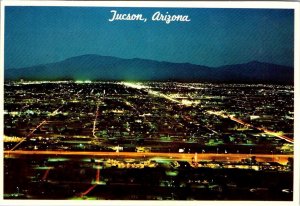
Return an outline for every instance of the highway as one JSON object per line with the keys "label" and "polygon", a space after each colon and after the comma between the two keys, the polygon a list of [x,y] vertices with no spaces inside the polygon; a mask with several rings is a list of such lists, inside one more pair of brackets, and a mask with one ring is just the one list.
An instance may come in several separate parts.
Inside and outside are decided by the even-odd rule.
{"label": "highway", "polygon": [[248,127],[253,128],[254,128],[263,132],[269,135],[274,136],[281,139],[286,141],[290,143],[294,143],[294,141],[293,139],[277,133],[273,131],[271,131],[265,128],[261,127],[257,127],[253,125],[252,125],[234,117],[231,115],[225,115],[224,113],[217,111],[219,112],[213,111],[206,111],[210,114],[211,114],[223,117],[223,118],[227,118],[231,119],[231,120]]}
{"label": "highway", "polygon": [[[261,127],[256,127],[239,119],[238,119],[231,115],[226,115],[222,112],[218,111],[205,111],[209,114],[211,114],[223,117],[224,118],[228,118],[233,121],[237,123],[241,124],[245,126],[257,129],[269,135],[271,135],[286,141],[290,143],[294,143],[294,141],[293,139],[288,137],[269,130],[265,128]],[[154,96],[156,96],[161,97],[176,103],[187,106],[190,106],[190,103],[177,100],[176,98],[173,98],[160,92],[154,91],[150,89],[143,85],[139,84],[123,82],[122,84],[127,87],[130,87],[136,89],[140,89],[145,91]]]}
{"label": "highway", "polygon": [[96,128],[97,120],[99,113],[99,103],[97,103],[96,111],[95,114],[95,118],[93,122],[93,127],[92,134],[94,138],[97,138],[96,134],[95,136]]}
{"label": "highway", "polygon": [[44,156],[71,157],[69,158],[76,157],[83,157],[98,158],[102,157],[113,158],[127,158],[138,159],[143,158],[164,160],[168,160],[191,161],[196,154],[198,161],[205,160],[210,160],[234,162],[239,161],[242,159],[251,158],[249,157],[255,156],[258,162],[277,162],[282,164],[286,164],[289,158],[294,156],[292,155],[266,154],[227,154],[203,153],[199,154],[177,153],[157,153],[151,152],[147,153],[129,152],[109,152],[87,151],[30,151],[17,150],[13,151],[4,151],[4,158],[16,158],[24,156]]}
{"label": "highway", "polygon": [[[18,146],[23,143],[26,139],[34,134],[37,130],[38,129],[42,126],[47,123],[49,123],[49,121],[48,120],[44,120],[38,124],[31,132],[26,135],[26,137],[22,138],[23,139],[10,150],[12,151],[16,149],[17,149]],[[50,116],[53,116],[57,114],[61,109],[61,108],[65,105],[63,104],[60,106],[51,113]],[[81,91],[82,93],[82,90],[79,91],[74,95],[78,96]],[[93,129],[93,133],[94,135],[94,131]]]}
{"label": "highway", "polygon": [[251,125],[248,123],[246,123],[243,121],[231,116],[228,116],[230,119],[236,122],[249,127],[255,128],[261,131],[262,131],[267,134],[277,137],[290,143],[294,143],[294,140],[290,138],[283,135],[281,135],[273,131],[271,131],[265,128],[261,127],[256,127],[252,125]]}
{"label": "highway", "polygon": [[[40,124],[35,127],[30,133],[25,136],[27,137],[21,138],[23,139],[10,150],[12,151],[14,150],[29,137],[33,135],[37,130],[38,129],[49,121],[45,120],[43,120]],[[56,115],[58,112],[64,105],[62,105],[59,107],[50,114],[50,116]]]}
{"label": "highway", "polygon": [[[48,122],[45,120],[43,120],[40,124],[33,129],[26,137],[22,138],[23,139],[10,150],[12,151],[14,150],[22,143],[29,137],[39,128],[46,123]],[[55,112],[58,110],[53,111]]]}

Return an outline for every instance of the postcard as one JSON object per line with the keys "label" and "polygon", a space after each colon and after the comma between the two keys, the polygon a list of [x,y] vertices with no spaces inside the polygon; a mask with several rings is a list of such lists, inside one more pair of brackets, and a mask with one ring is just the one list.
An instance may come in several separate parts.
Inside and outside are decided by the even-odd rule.
{"label": "postcard", "polygon": [[2,199],[0,205],[80,205],[84,204],[127,205],[153,204],[224,205],[240,204],[253,205],[299,205],[299,197],[299,99],[299,4],[290,2],[128,2],[36,1],[3,1],[1,7],[1,82],[3,94],[1,116],[2,132],[1,157]]}

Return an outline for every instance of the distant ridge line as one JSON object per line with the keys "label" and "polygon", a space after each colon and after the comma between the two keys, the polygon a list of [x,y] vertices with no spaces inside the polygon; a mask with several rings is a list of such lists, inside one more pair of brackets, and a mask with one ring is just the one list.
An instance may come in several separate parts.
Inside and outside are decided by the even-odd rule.
{"label": "distant ridge line", "polygon": [[188,63],[177,63],[137,58],[127,59],[110,56],[104,56],[93,54],[87,54],[79,56],[71,57],[62,61],[46,64],[42,64],[30,67],[5,69],[5,80],[19,80],[17,79],[31,80],[109,80],[156,81],[189,81],[238,83],[260,83],[283,84],[293,84],[294,76],[294,69],[291,67],[256,61],[253,61],[243,64],[226,65],[217,67],[211,67]]}

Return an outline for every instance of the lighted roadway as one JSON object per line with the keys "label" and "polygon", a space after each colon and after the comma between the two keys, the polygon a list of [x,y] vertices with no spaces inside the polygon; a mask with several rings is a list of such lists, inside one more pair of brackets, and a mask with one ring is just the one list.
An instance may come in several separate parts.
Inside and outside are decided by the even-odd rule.
{"label": "lighted roadway", "polygon": [[197,156],[197,161],[206,160],[227,161],[232,162],[241,161],[241,159],[251,158],[249,157],[255,156],[257,161],[262,162],[277,162],[282,164],[286,164],[289,157],[293,157],[293,155],[265,154],[230,154],[202,153],[198,154],[186,153],[158,153],[148,152],[144,153],[132,152],[109,152],[87,151],[30,151],[17,150],[13,151],[4,151],[4,158],[12,158],[24,156],[38,156],[36,155],[45,156],[60,156],[58,157],[66,156],[70,157],[74,156],[78,156],[94,158],[100,157],[121,158],[144,158],[166,160],[173,160],[190,161]]}
{"label": "lighted roadway", "polygon": [[[256,127],[239,119],[238,119],[231,115],[226,115],[222,112],[218,111],[206,111],[207,113],[223,117],[224,118],[228,118],[232,120],[233,121],[248,127],[255,128],[269,135],[271,135],[286,141],[290,143],[294,143],[294,141],[293,139],[283,135],[279,134],[278,134],[275,132],[262,127]],[[127,82],[123,82],[122,84],[127,87],[130,87],[136,89],[140,89],[145,91],[152,95],[164,98],[173,102],[178,103],[182,105],[190,106],[190,103],[185,103],[162,93],[148,89],[147,87],[140,84],[129,83]]]}

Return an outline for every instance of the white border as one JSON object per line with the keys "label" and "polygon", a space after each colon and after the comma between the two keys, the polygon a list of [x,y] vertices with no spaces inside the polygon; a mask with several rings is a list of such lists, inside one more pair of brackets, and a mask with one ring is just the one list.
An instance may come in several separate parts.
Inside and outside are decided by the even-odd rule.
{"label": "white border", "polygon": [[127,2],[121,1],[61,1],[45,1],[39,0],[35,1],[11,0],[2,0],[4,6],[73,6],[88,7],[92,6],[111,7],[151,7],[156,8],[160,7],[179,8],[279,8],[294,9],[298,3],[296,2],[289,2],[267,1],[237,1],[233,2],[221,1],[212,1],[214,2],[204,1],[125,1]]}
{"label": "white border", "polygon": [[[3,184],[0,187],[0,206],[5,205],[83,205],[81,204],[97,205],[101,204],[108,205],[156,205],[171,204],[174,206],[185,204],[186,205],[197,205],[201,204],[208,205],[247,205],[251,206],[268,205],[281,206],[290,205],[300,205],[299,197],[300,193],[299,189],[300,185],[300,179],[299,181],[300,172],[299,168],[300,164],[299,160],[300,150],[299,141],[298,137],[300,133],[300,104],[300,39],[300,2],[277,2],[263,1],[257,2],[243,1],[245,2],[237,1],[232,2],[222,1],[207,2],[201,1],[187,1],[181,2],[155,1],[129,1],[125,2],[115,1],[104,1],[100,2],[92,1],[28,1],[0,0],[1,6],[1,38],[0,44],[1,48],[0,53],[0,64],[1,70],[0,85],[0,105],[1,103],[0,128],[1,134],[4,134],[3,126],[4,86],[4,15],[4,6],[56,6],[89,7],[149,7],[158,8],[156,7],[167,8],[266,8],[289,9],[294,9],[295,30],[294,51],[294,69],[295,79],[294,90],[295,94],[294,109],[295,110],[294,117],[294,167],[294,197],[292,202],[280,201],[98,201],[91,200],[87,201],[63,200],[25,200],[3,200]],[[1,181],[3,182],[3,144],[0,142],[0,169]]]}

